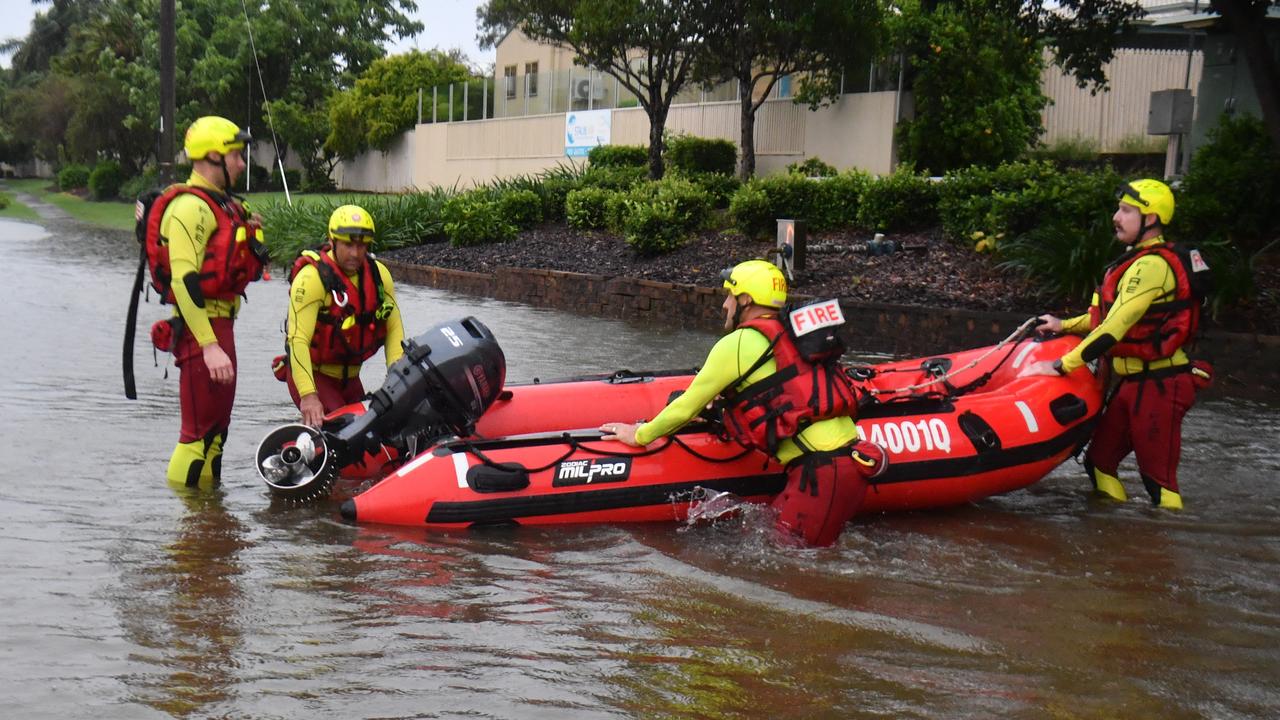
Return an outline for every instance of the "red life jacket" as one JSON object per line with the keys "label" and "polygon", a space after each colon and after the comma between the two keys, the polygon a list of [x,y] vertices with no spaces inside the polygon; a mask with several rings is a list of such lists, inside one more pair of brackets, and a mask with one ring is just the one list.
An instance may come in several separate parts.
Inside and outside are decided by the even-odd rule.
{"label": "red life jacket", "polygon": [[175,198],[184,193],[196,195],[209,206],[215,216],[215,228],[207,243],[199,273],[199,291],[204,298],[231,300],[241,295],[249,283],[262,278],[266,254],[256,235],[256,228],[248,223],[248,214],[240,204],[230,196],[185,184],[174,184],[139,208],[139,220],[144,223],[142,240],[151,276],[152,287],[160,294],[162,302],[174,304],[168,239],[160,235],[161,220],[167,207]]}
{"label": "red life jacket", "polygon": [[[372,356],[384,345],[387,333],[386,324],[387,311],[383,309],[385,297],[380,273],[373,255],[369,254],[354,283],[337,264],[330,254],[331,245],[327,242],[317,250],[303,251],[294,262],[289,278],[290,285],[299,272],[306,266],[316,267],[325,291],[330,296],[328,305],[319,310],[310,346],[311,362],[319,364],[359,365]],[[344,322],[353,317],[353,322],[344,329]]]}
{"label": "red life jacket", "polygon": [[742,323],[740,327],[750,328],[763,334],[770,342],[769,348],[742,377],[748,377],[772,357],[777,368],[774,374],[739,391],[728,391],[723,404],[723,423],[730,437],[740,444],[775,454],[781,440],[794,437],[812,423],[841,416],[855,417],[857,408],[857,392],[850,379],[838,362],[839,351],[813,363],[802,354],[780,320],[773,318],[759,318]]}
{"label": "red life jacket", "polygon": [[1141,257],[1156,253],[1166,261],[1176,276],[1172,299],[1151,304],[1144,316],[1128,330],[1123,338],[1107,352],[1114,357],[1131,357],[1149,362],[1170,357],[1180,348],[1195,338],[1199,329],[1201,308],[1209,278],[1208,267],[1198,250],[1192,249],[1182,252],[1170,243],[1162,242],[1124,256],[1108,267],[1097,291],[1099,302],[1089,308],[1091,327],[1096,328],[1115,304],[1124,272]]}

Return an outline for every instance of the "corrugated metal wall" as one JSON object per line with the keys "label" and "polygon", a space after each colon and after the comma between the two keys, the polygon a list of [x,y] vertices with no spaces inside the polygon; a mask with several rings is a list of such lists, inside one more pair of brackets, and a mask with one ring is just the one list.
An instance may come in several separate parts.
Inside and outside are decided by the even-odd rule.
{"label": "corrugated metal wall", "polygon": [[1146,135],[1150,95],[1153,91],[1189,87],[1194,94],[1199,82],[1203,63],[1202,52],[1191,53],[1190,84],[1186,85],[1188,55],[1187,51],[1121,49],[1105,69],[1111,89],[1091,96],[1089,90],[1076,87],[1075,80],[1054,66],[1048,67],[1043,76],[1044,92],[1054,101],[1043,114],[1046,133],[1041,140],[1046,144],[1078,137],[1095,140],[1101,152],[1116,152],[1127,139],[1129,144],[1148,142],[1154,147],[1162,143],[1164,138]]}

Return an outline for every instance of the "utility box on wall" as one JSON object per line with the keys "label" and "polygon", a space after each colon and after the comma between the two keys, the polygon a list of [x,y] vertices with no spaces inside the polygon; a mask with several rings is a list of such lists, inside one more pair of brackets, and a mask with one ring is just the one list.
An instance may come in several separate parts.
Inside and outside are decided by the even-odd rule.
{"label": "utility box on wall", "polygon": [[1152,135],[1168,135],[1189,133],[1192,127],[1194,100],[1189,89],[1169,89],[1152,92],[1150,100],[1147,134]]}

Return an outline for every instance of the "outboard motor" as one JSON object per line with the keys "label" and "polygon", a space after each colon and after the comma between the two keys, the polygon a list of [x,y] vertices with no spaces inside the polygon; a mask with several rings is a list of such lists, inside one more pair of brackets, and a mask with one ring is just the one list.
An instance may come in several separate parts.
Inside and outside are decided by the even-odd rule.
{"label": "outboard motor", "polygon": [[294,423],[271,432],[260,445],[257,455],[258,471],[275,496],[301,503],[327,496],[341,468],[363,460],[366,453],[388,444],[409,455],[443,437],[471,435],[476,422],[501,393],[505,380],[505,356],[488,328],[472,316],[443,323],[403,343],[406,354],[389,368],[383,386],[367,396],[368,404],[365,413],[348,417],[346,424],[332,429],[330,421],[321,432]]}

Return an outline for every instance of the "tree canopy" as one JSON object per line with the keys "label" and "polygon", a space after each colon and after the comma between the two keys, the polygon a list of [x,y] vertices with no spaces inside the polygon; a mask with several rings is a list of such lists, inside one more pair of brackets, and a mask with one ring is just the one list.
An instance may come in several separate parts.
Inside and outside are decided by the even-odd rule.
{"label": "tree canopy", "polygon": [[[176,50],[177,126],[183,127],[200,114],[220,114],[253,128],[264,128],[264,98],[287,102],[314,113],[336,88],[347,87],[375,60],[386,54],[383,48],[392,37],[407,37],[423,29],[407,15],[416,9],[415,0],[272,0],[244,5],[238,0],[185,0],[176,8]],[[48,11],[38,13],[27,36],[5,46],[13,55],[12,91],[52,111],[50,124],[64,133],[45,132],[28,122],[32,111],[15,102],[8,103],[0,120],[14,137],[31,140],[36,153],[50,162],[116,157],[133,172],[154,152],[159,117],[158,0],[53,0]]]}

